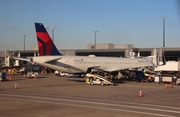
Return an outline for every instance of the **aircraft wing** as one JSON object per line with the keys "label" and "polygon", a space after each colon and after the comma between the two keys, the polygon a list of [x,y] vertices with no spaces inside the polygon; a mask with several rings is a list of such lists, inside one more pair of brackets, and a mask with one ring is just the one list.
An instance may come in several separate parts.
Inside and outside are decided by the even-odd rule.
{"label": "aircraft wing", "polygon": [[[47,60],[43,63],[52,64],[53,65],[56,64],[56,66],[64,67],[64,68],[68,68],[72,70],[75,70],[75,71],[80,71],[80,72],[83,72],[83,70],[77,67],[74,66],[71,66],[72,65],[66,64],[66,63],[59,62],[58,60],[61,59],[61,57],[58,58],[55,58],[55,59],[50,59],[50,60]],[[58,62],[57,62],[58,61]]]}

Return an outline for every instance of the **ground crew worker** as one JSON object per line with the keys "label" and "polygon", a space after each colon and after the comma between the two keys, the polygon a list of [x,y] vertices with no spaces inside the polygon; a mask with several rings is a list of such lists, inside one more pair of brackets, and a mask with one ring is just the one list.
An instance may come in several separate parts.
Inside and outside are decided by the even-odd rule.
{"label": "ground crew worker", "polygon": [[11,73],[11,69],[9,67],[8,72],[9,76]]}
{"label": "ground crew worker", "polygon": [[176,84],[177,78],[175,74],[172,78],[172,84]]}

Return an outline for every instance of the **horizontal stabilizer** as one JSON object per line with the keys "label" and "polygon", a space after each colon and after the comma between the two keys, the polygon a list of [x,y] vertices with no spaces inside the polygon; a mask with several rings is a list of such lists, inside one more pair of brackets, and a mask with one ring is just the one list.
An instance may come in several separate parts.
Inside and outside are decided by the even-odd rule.
{"label": "horizontal stabilizer", "polygon": [[17,57],[13,57],[13,59],[18,60],[26,61],[29,62],[33,62],[29,59]]}

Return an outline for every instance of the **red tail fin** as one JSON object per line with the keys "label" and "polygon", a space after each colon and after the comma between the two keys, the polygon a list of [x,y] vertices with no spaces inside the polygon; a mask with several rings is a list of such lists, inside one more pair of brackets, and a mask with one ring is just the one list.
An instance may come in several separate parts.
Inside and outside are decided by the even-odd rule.
{"label": "red tail fin", "polygon": [[39,55],[41,56],[56,55],[62,55],[57,49],[49,35],[46,30],[43,24],[41,23],[35,23],[36,33],[38,45],[39,51]]}

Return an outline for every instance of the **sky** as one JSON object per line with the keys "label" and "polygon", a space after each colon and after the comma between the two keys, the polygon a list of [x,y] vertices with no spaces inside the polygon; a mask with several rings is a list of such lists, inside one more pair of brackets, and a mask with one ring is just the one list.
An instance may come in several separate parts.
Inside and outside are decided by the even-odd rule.
{"label": "sky", "polygon": [[37,46],[37,39],[35,33],[34,22],[43,23],[46,27],[51,37],[52,35],[52,29],[47,27],[55,26],[54,31],[54,42],[58,49],[86,49],[88,44],[95,42],[95,33],[92,31],[100,31],[96,33],[96,43],[103,43],[126,44],[133,44],[134,47],[145,48],[162,47],[163,31],[163,24],[162,20],[158,20],[159,17],[169,17],[165,21],[165,33],[166,47],[180,47],[180,2],[177,0],[0,0],[0,50],[23,50],[24,39],[23,35],[27,35],[25,38],[25,42],[26,50],[30,50],[32,48]]}

